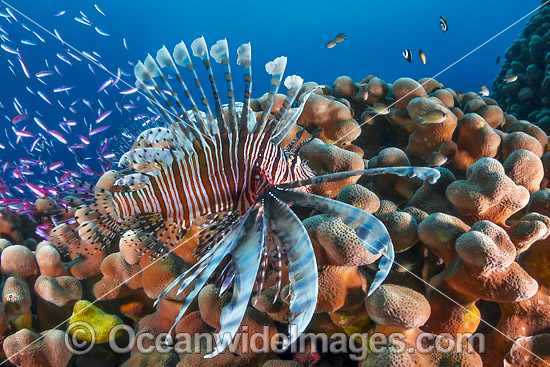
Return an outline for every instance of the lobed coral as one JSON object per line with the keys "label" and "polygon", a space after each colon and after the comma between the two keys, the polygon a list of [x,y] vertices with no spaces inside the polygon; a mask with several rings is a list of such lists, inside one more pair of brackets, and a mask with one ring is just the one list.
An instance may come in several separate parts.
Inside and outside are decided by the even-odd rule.
{"label": "lobed coral", "polygon": [[[197,353],[176,351],[144,353],[136,347],[124,355],[115,355],[108,349],[109,331],[116,325],[127,324],[138,336],[186,333],[201,333],[215,339],[222,307],[229,303],[233,290],[217,283],[205,286],[177,325],[172,325],[194,284],[182,293],[173,288],[156,304],[152,303],[167,286],[196,263],[197,236],[209,218],[200,218],[165,257],[149,257],[146,244],[131,231],[99,245],[91,239],[102,231],[90,220],[105,214],[71,195],[63,200],[69,206],[64,223],[54,226],[47,217],[59,209],[55,201],[41,198],[35,204],[42,223],[51,229],[49,241],[39,243],[22,231],[19,217],[3,212],[0,228],[1,270],[3,278],[2,303],[0,310],[0,343],[7,359],[16,366],[83,366],[101,362],[106,366],[321,366],[538,366],[548,358],[550,318],[549,297],[550,155],[547,151],[550,101],[540,65],[550,62],[541,49],[547,41],[547,6],[527,26],[522,39],[510,46],[492,98],[454,91],[431,78],[418,79],[401,78],[390,84],[372,74],[357,83],[345,75],[315,91],[305,104],[304,111],[281,145],[286,146],[295,138],[301,146],[299,154],[317,174],[393,166],[436,165],[442,177],[435,185],[412,177],[382,176],[349,178],[310,187],[315,194],[336,199],[369,212],[384,224],[395,246],[396,262],[384,285],[367,298],[366,294],[382,255],[363,248],[354,229],[328,214],[295,208],[312,241],[317,262],[319,289],[316,312],[307,332],[349,336],[358,348],[372,352],[362,361],[352,361],[349,355],[327,352],[312,338],[306,337],[306,349],[295,352],[275,352],[273,346],[250,336],[255,332],[266,332],[269,338],[288,329],[291,293],[286,264],[266,267],[263,292],[253,294],[240,327],[243,337],[235,343],[235,348],[212,359],[202,358],[212,350],[200,339]],[[97,344],[89,355],[74,357],[63,342],[65,329],[82,321],[92,325]],[[415,339],[426,332],[448,347],[459,333],[477,333],[485,335],[487,352],[477,354],[475,344],[463,339],[464,351],[419,350],[432,344],[416,345]],[[381,351],[369,351],[368,342],[351,338],[356,335],[401,333],[401,343],[387,339]],[[109,170],[95,186],[112,191],[123,189],[113,184],[122,174]],[[255,113],[266,108],[267,95],[250,102]],[[436,110],[444,117],[437,123],[426,121],[426,113]],[[515,83],[502,84],[499,79],[512,72],[520,75]],[[285,98],[278,95],[271,113],[277,114]],[[374,113],[373,104],[388,106],[387,114]],[[298,98],[317,83],[309,82],[303,85]],[[266,352],[248,353],[251,344]],[[269,248],[277,248],[277,238],[270,238]],[[76,333],[77,338],[91,340],[87,333]],[[433,162],[434,155],[446,157]]]}

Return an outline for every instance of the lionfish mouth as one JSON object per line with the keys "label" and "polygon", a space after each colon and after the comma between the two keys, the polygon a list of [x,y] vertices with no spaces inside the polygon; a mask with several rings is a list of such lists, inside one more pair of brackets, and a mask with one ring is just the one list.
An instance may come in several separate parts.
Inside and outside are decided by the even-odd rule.
{"label": "lionfish mouth", "polygon": [[[232,290],[231,300],[222,309],[215,351],[206,357],[212,357],[222,352],[229,344],[237,332],[255,288],[257,298],[261,295],[265,274],[269,267],[277,275],[276,296],[281,292],[281,271],[284,261],[288,270],[290,302],[290,342],[294,342],[307,327],[315,311],[318,293],[317,265],[311,240],[301,221],[289,207],[293,205],[306,206],[339,218],[354,231],[365,248],[372,253],[382,255],[377,272],[369,290],[369,295],[381,285],[393,265],[394,252],[390,237],[384,225],[375,216],[353,206],[307,192],[307,186],[359,175],[396,174],[435,182],[441,174],[435,169],[420,167],[394,167],[336,173],[312,177],[312,171],[302,164],[288,164],[288,159],[279,145],[295,124],[313,90],[303,93],[299,107],[292,107],[304,82],[299,76],[289,76],[285,80],[287,95],[282,107],[271,119],[271,113],[286,64],[286,58],[280,57],[265,66],[271,77],[271,85],[264,110],[258,118],[250,108],[252,80],[250,44],[241,45],[237,51],[237,64],[244,69],[245,92],[243,104],[235,103],[227,40],[218,41],[210,50],[210,55],[224,67],[228,104],[222,105],[205,40],[201,36],[192,43],[192,53],[201,60],[207,70],[215,104],[215,117],[196,73],[185,43],[177,44],[172,54],[163,46],[154,58],[150,55],[135,67],[136,85],[145,93],[164,125],[148,129],[140,134],[133,148],[121,158],[120,164],[134,171],[115,182],[126,189],[121,192],[111,192],[95,188],[95,203],[88,208],[100,214],[80,224],[77,232],[86,233],[88,242],[95,246],[130,230],[152,250],[173,246],[182,238],[194,218],[206,214],[219,215],[202,231],[196,253],[199,258],[196,264],[175,279],[158,297],[157,302],[177,285],[177,295],[185,290],[189,291],[170,332],[186,312],[192,301],[211,278],[222,293]],[[202,111],[198,107],[181,74],[182,68],[191,74],[202,104]],[[163,73],[164,68],[172,72],[191,110],[184,110],[184,105]],[[261,154],[266,165],[251,166]],[[272,184],[264,176],[283,178]],[[133,226],[126,225],[130,217]]]}

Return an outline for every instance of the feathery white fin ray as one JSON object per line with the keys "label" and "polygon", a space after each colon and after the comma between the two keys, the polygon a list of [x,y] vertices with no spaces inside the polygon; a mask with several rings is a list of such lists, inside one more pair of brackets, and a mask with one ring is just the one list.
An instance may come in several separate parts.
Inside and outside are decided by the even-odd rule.
{"label": "feathery white fin ray", "polygon": [[385,167],[361,170],[340,172],[322,175],[302,180],[295,181],[279,185],[280,188],[295,188],[303,186],[339,180],[359,175],[367,175],[371,176],[385,174],[392,174],[412,178],[416,177],[422,180],[429,180],[429,182],[433,184],[439,179],[441,175],[439,171],[435,169],[426,167],[421,167],[403,166],[401,167]]}
{"label": "feathery white fin ray", "polygon": [[237,118],[236,114],[235,105],[234,91],[230,66],[228,45],[226,39],[222,40],[218,40],[216,44],[211,47],[210,53],[217,63],[221,63],[224,67],[225,78],[227,84],[228,106],[228,117],[227,128],[230,132],[236,130],[237,126]]}
{"label": "feathery white fin ray", "polygon": [[[175,100],[178,107],[181,111],[181,113],[186,124],[188,124],[191,128],[195,128],[195,125],[188,114],[178,96],[157,64],[154,58],[149,54],[148,55],[143,64],[149,72],[153,78],[158,77],[164,85],[168,87],[171,95]],[[162,92],[155,88],[158,93]],[[172,110],[175,112],[175,109]]]}
{"label": "feathery white fin ray", "polygon": [[237,62],[239,66],[243,67],[244,71],[245,92],[244,97],[244,107],[243,107],[239,123],[239,130],[243,129],[248,126],[250,131],[252,131],[251,127],[249,126],[249,122],[248,118],[249,114],[250,104],[252,89],[252,82],[251,59],[251,44],[247,43],[241,45],[237,50],[238,57]]}
{"label": "feathery white fin ray", "polygon": [[[170,335],[173,329],[185,313],[191,302],[198,294],[214,271],[218,267],[225,256],[235,245],[241,230],[244,224],[253,211],[249,209],[235,224],[230,232],[215,246],[195,264],[195,266],[186,273],[190,273],[193,268],[194,272],[197,266],[204,266],[204,269],[198,278],[194,288],[187,296],[174,323],[169,332]],[[184,278],[180,276],[167,287],[162,293],[162,295],[166,294],[169,290]],[[188,280],[188,286],[194,279]],[[179,291],[183,290],[181,286]],[[203,263],[207,265],[199,265]],[[195,272],[195,276],[199,274]]]}
{"label": "feathery white fin ray", "polygon": [[258,124],[256,128],[260,131],[263,130],[267,121],[275,100],[280,84],[285,68],[286,68],[287,58],[283,56],[277,58],[273,61],[269,62],[265,65],[266,70],[271,76],[271,84],[266,103],[266,106],[263,111]]}
{"label": "feathery white fin ray", "polygon": [[394,251],[390,236],[385,226],[375,217],[367,212],[347,204],[320,196],[294,190],[281,189],[276,187],[270,191],[278,198],[288,204],[295,205],[312,207],[326,214],[341,218],[344,224],[354,229],[363,246],[369,251],[374,254],[383,254],[379,264],[379,269],[369,290],[368,295],[372,294],[381,284],[390,272],[394,258]]}
{"label": "feathery white fin ray", "polygon": [[[174,328],[183,316],[191,303],[196,297],[216,268],[222,260],[226,253],[230,248],[235,236],[226,238],[216,249],[219,251],[212,253],[211,257],[207,259],[205,263],[201,263],[192,275],[194,277],[190,277],[184,281],[185,287],[192,283],[192,281],[196,279],[197,281],[194,288],[187,296],[173,324],[168,333],[171,334]],[[197,271],[198,269],[203,270],[199,276]],[[173,284],[171,284],[165,291],[169,291]],[[177,289],[180,293],[184,288]]]}
{"label": "feathery white fin ray", "polygon": [[283,121],[287,112],[294,102],[299,91],[303,84],[303,79],[297,75],[293,75],[285,78],[284,84],[287,89],[287,97],[286,97],[282,107],[276,115],[275,118],[276,121]]}
{"label": "feathery white fin ray", "polygon": [[[162,68],[169,68],[175,75],[178,82],[182,87],[185,95],[189,102],[198,128],[203,134],[207,134],[209,132],[207,130],[209,126],[203,118],[189,90],[173,60],[166,46],[161,47],[157,52],[156,60]],[[205,118],[208,119],[208,115],[207,117],[205,113]]]}
{"label": "feathery white fin ray", "polygon": [[[136,76],[136,81],[135,86],[139,89],[147,93],[148,98],[146,98],[147,100],[155,111],[157,115],[161,117],[166,123],[172,123],[175,121],[170,114],[162,105],[151,91],[143,81],[143,80]],[[159,112],[159,108],[161,109]]]}
{"label": "feathery white fin ray", "polygon": [[207,98],[205,93],[189,55],[187,48],[183,41],[175,46],[173,54],[174,60],[177,64],[184,67],[193,74],[194,83],[201,95],[201,102],[203,106],[203,109],[206,115],[209,126],[208,128],[210,131],[214,131],[215,121]]}
{"label": "feathery white fin ray", "polygon": [[[165,104],[170,110],[170,111],[163,109],[168,116],[170,120],[181,120],[177,112],[170,101],[168,99],[165,94],[161,89],[156,82],[153,75],[140,60],[134,67],[134,73],[137,79],[143,81],[147,81],[151,82],[157,95],[161,97]],[[153,70],[153,74],[154,72],[157,70]]]}
{"label": "feathery white fin ray", "polygon": [[280,240],[285,250],[288,261],[288,266],[290,285],[290,313],[289,324],[290,343],[293,343],[306,328],[310,321],[315,310],[318,294],[318,282],[317,265],[313,248],[310,238],[298,217],[291,211],[286,203],[280,202],[277,198],[266,194],[266,214],[269,227]]}
{"label": "feathery white fin ray", "polygon": [[[320,87],[315,87],[310,90],[303,96],[301,104],[298,108],[292,108],[287,111],[285,111],[280,120],[276,120],[277,125],[273,134],[270,140],[273,144],[278,145],[286,136],[290,131],[295,124],[302,112],[305,107],[307,101],[313,92]],[[288,96],[285,102],[287,102]]]}
{"label": "feathery white fin ray", "polygon": [[166,167],[171,167],[173,160],[173,156],[170,150],[162,148],[137,148],[125,153],[121,158],[119,162],[119,166],[126,166],[135,171],[143,173],[154,172]]}
{"label": "feathery white fin ray", "polygon": [[233,294],[230,303],[223,307],[220,317],[220,332],[217,334],[215,351],[205,356],[205,358],[210,358],[215,356],[222,352],[231,342],[237,332],[243,318],[251,296],[263,251],[266,225],[263,213],[263,208],[259,206],[251,211],[238,237],[236,244],[231,251],[233,258],[233,266],[235,274],[233,285]]}
{"label": "feathery white fin ray", "polygon": [[208,53],[207,45],[203,36],[194,40],[191,46],[192,50],[194,56],[201,58],[206,69],[209,75],[209,80],[211,85],[213,97],[214,97],[216,112],[216,118],[218,122],[217,129],[217,134],[225,128],[225,120],[223,112],[222,105],[212,69]]}

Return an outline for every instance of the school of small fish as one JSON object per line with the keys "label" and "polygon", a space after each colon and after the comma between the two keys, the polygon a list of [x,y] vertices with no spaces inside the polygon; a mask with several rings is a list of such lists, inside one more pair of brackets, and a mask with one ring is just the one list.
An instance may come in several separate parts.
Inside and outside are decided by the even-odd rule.
{"label": "school of small fish", "polygon": [[[96,73],[97,68],[108,71],[106,58],[94,50],[80,50],[71,46],[71,38],[68,33],[58,31],[73,22],[88,27],[80,32],[90,31],[90,37],[111,37],[111,33],[103,28],[102,22],[108,15],[96,4],[92,4],[74,14],[64,9],[50,15],[60,24],[50,34],[14,8],[0,6],[0,49],[0,67],[7,71],[0,76],[2,85],[17,85],[22,87],[9,92],[11,100],[0,98],[0,115],[7,120],[0,131],[0,203],[13,213],[28,214],[32,220],[35,199],[50,196],[55,197],[62,192],[56,185],[68,178],[97,177],[111,169],[125,138],[129,142],[133,137],[132,126],[147,126],[155,117],[151,108],[140,107],[141,96],[137,88],[122,79],[131,75],[134,64],[128,60],[128,72],[120,68],[110,76],[108,72]],[[79,77],[87,70],[105,80],[96,90],[90,91],[78,84]],[[128,42],[123,37],[120,47],[129,56]],[[112,64],[120,65],[119,57]],[[80,47],[81,43],[75,38],[75,43]],[[45,57],[36,58],[37,52]]]}

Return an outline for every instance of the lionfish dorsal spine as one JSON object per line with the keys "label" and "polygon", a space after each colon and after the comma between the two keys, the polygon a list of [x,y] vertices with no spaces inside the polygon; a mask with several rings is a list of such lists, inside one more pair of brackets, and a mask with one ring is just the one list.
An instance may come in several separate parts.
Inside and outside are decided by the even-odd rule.
{"label": "lionfish dorsal spine", "polygon": [[192,51],[193,55],[201,59],[208,73],[210,83],[214,100],[216,112],[216,116],[218,123],[217,125],[213,124],[213,134],[219,134],[225,127],[225,120],[223,112],[223,109],[218,89],[215,80],[209,57],[208,49],[204,38],[203,36],[194,40],[191,46]]}
{"label": "lionfish dorsal spine", "polygon": [[[195,123],[200,131],[204,134],[208,133],[205,129],[207,125],[200,112],[189,90],[167,48],[164,46],[157,51],[156,59],[161,68],[169,68],[169,70],[175,74],[176,79],[182,88],[184,92],[184,94],[188,100],[195,119]],[[177,93],[173,96],[177,99]],[[176,52],[174,50],[174,55]]]}
{"label": "lionfish dorsal spine", "polygon": [[270,88],[266,102],[266,106],[263,110],[260,118],[258,123],[256,127],[259,131],[263,130],[266,124],[268,119],[276,97],[281,81],[283,75],[286,67],[287,61],[287,57],[281,56],[270,62],[265,65],[266,71],[271,75]]}
{"label": "lionfish dorsal spine", "polygon": [[[181,111],[182,116],[184,121],[188,124],[192,124],[191,120],[174,90],[152,56],[149,53],[143,64],[143,65],[153,78],[158,77],[163,84],[167,87],[169,92],[171,96],[175,98],[176,104]],[[165,98],[166,103],[169,106],[176,117],[176,121],[179,121],[179,117],[178,113],[171,103]],[[160,90],[160,87],[155,83],[155,90],[158,94],[162,94],[163,97],[166,97],[163,90]]]}
{"label": "lionfish dorsal spine", "polygon": [[216,62],[222,64],[224,67],[224,73],[227,85],[228,109],[228,130],[233,131],[237,129],[237,120],[233,85],[230,65],[228,44],[226,39],[222,40],[218,40],[216,44],[211,47],[210,54],[214,58]]}
{"label": "lionfish dorsal spine", "polygon": [[[181,120],[177,112],[169,100],[159,86],[154,77],[157,75],[151,73],[151,72],[155,73],[156,70],[149,70],[140,60],[134,68],[134,73],[140,85],[142,84],[145,85],[145,81],[152,83],[154,90],[158,96],[160,96],[164,104],[160,104],[161,109],[165,112],[164,114],[168,119],[171,124],[176,120]],[[169,111],[163,106],[165,105],[171,110]],[[148,91],[150,89],[146,86],[145,86]],[[149,92],[151,96],[153,92]]]}
{"label": "lionfish dorsal spine", "polygon": [[182,41],[177,45],[175,46],[173,54],[175,62],[179,65],[185,67],[192,75],[194,83],[200,94],[201,98],[201,102],[203,106],[203,110],[206,116],[207,128],[210,133],[213,133],[215,130],[214,126],[216,125],[214,117],[205,92],[200,81],[190,57],[186,44]]}
{"label": "lionfish dorsal spine", "polygon": [[252,89],[252,81],[251,58],[251,43],[245,43],[240,46],[237,50],[237,64],[243,68],[244,74],[244,82],[245,86],[244,99],[238,130],[243,130],[247,127],[249,127],[249,113]]}

